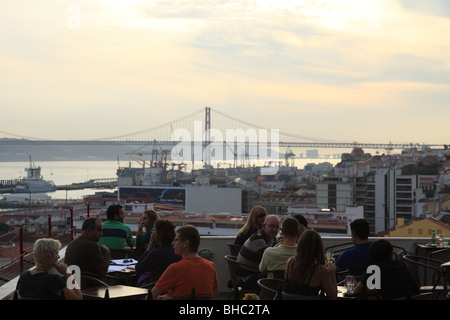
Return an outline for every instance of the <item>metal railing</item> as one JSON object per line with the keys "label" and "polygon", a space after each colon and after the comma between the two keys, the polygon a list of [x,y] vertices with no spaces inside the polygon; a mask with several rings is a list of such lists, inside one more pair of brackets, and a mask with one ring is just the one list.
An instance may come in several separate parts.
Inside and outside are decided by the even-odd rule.
{"label": "metal railing", "polygon": [[[68,243],[74,239],[73,208],[69,208],[68,219],[66,217],[68,212],[64,211],[60,213],[66,218],[55,221],[60,223],[54,223],[54,215],[47,215],[46,224],[41,220],[25,224],[21,224],[17,226],[13,226],[11,231],[0,236],[0,242],[9,243],[8,249],[13,251],[11,261],[7,264],[0,267],[0,286],[19,275],[25,270],[34,266],[32,245],[27,246],[28,243],[34,243],[37,239],[46,237],[60,240],[63,243]],[[44,225],[46,225],[46,233],[38,232],[45,230]],[[17,250],[18,247],[18,255],[14,256]],[[56,226],[56,232],[52,229]],[[59,228],[60,225],[64,228]]]}

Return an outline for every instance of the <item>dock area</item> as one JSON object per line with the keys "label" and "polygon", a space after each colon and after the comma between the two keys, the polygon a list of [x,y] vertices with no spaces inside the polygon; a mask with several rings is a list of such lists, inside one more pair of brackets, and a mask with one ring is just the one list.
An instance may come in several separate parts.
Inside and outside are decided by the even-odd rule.
{"label": "dock area", "polygon": [[85,182],[75,183],[74,183],[67,185],[57,185],[56,188],[58,190],[77,190],[86,189],[107,188],[112,189],[116,187],[117,187],[117,178],[109,178],[105,179],[91,179]]}

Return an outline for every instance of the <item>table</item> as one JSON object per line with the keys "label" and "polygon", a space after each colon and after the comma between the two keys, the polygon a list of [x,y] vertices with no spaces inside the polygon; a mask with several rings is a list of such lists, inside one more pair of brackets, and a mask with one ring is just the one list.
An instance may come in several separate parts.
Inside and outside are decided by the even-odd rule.
{"label": "table", "polygon": [[344,286],[337,286],[337,299],[340,300],[356,300],[360,298],[356,295],[348,296],[346,295],[347,291],[347,288]]}
{"label": "table", "polygon": [[126,300],[132,300],[139,299],[146,296],[148,293],[148,289],[130,286],[122,285],[113,285],[115,286],[103,287],[97,287],[82,289],[81,291],[84,299],[105,299],[106,290],[108,289],[109,299]]}
{"label": "table", "polygon": [[133,259],[118,259],[114,260],[111,260],[108,270],[108,274],[116,278],[118,284],[130,285],[134,285],[137,280],[133,278],[135,278],[136,273],[135,269],[135,265],[137,261]]}
{"label": "table", "polygon": [[[423,244],[415,243],[416,247],[415,254],[417,255],[421,255],[426,257],[429,258],[431,254],[431,252],[442,249],[445,249],[442,247],[432,246],[429,244]],[[425,251],[423,255],[419,253],[421,252],[419,251]]]}

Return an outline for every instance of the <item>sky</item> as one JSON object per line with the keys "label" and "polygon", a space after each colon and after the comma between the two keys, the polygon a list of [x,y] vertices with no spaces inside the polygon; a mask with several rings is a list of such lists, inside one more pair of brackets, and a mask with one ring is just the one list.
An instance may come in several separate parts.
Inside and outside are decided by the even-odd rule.
{"label": "sky", "polygon": [[155,127],[208,107],[261,127],[324,140],[376,143],[413,143],[450,144],[450,2],[445,0],[138,0],[15,0],[0,2],[0,137],[28,137],[46,139],[92,139],[125,135]]}

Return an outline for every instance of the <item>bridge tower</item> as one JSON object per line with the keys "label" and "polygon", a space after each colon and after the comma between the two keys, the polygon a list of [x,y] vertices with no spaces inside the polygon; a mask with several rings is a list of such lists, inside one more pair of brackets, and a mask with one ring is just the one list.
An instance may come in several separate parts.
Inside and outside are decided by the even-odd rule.
{"label": "bridge tower", "polygon": [[[207,146],[209,146],[211,142],[211,112],[210,107],[205,107],[205,132],[204,139],[203,144],[204,142],[203,150],[205,150]],[[211,157],[210,152],[205,152],[204,159],[204,167],[207,167],[211,165]]]}

